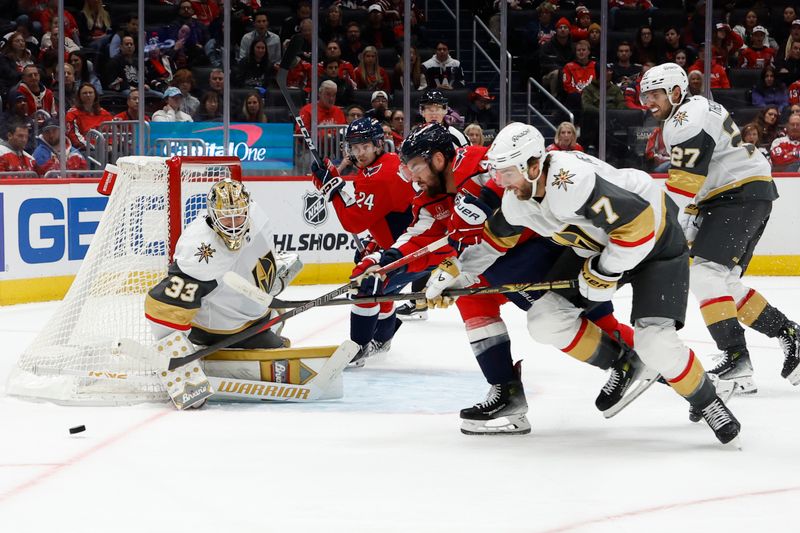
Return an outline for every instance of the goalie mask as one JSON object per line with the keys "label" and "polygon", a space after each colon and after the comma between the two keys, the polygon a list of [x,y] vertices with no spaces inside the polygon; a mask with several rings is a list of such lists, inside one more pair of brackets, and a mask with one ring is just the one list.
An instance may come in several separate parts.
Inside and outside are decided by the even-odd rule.
{"label": "goalie mask", "polygon": [[207,210],[211,225],[215,232],[221,237],[228,249],[237,250],[241,248],[250,226],[249,208],[250,202],[250,195],[242,183],[231,178],[227,178],[213,185],[207,196]]}

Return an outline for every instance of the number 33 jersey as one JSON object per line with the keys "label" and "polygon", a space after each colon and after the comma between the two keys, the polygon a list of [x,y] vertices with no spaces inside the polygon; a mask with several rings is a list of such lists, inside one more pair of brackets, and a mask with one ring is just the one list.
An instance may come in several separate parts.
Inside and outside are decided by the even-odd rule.
{"label": "number 33 jersey", "polygon": [[701,205],[716,199],[737,200],[775,200],[778,196],[771,175],[770,164],[759,150],[752,144],[743,142],[739,129],[725,108],[700,96],[690,98],[680,105],[665,123],[663,129],[663,139],[670,156],[670,165],[667,189],[681,208],[690,202]]}
{"label": "number 33 jersey", "polygon": [[145,315],[151,322],[172,330],[188,330],[195,327],[214,333],[224,334],[239,331],[268,312],[268,308],[246,298],[224,284],[221,279],[226,272],[233,271],[250,281],[264,291],[268,293],[277,274],[273,249],[273,237],[268,218],[255,202],[251,202],[249,210],[251,225],[242,247],[236,251],[229,250],[218,235],[210,226],[205,216],[198,217],[185,228],[177,243],[174,258],[164,279],[149,291],[145,301]]}

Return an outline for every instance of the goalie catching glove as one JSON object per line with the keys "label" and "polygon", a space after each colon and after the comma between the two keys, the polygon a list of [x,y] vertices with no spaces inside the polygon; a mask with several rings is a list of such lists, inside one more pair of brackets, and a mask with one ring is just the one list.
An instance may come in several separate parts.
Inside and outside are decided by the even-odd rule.
{"label": "goalie catching glove", "polygon": [[600,256],[596,255],[585,261],[584,265],[578,279],[580,294],[589,301],[600,302],[610,301],[617,289],[617,282],[621,278],[622,274],[608,273],[604,272],[598,265]]}
{"label": "goalie catching glove", "polygon": [[477,279],[472,275],[461,272],[461,265],[457,257],[451,257],[442,261],[431,273],[425,293],[425,296],[429,307],[447,308],[454,303],[455,298],[441,294],[448,288],[462,288],[467,287],[476,283]]}
{"label": "goalie catching glove", "polygon": [[339,193],[343,188],[345,184],[344,180],[340,177],[336,168],[329,159],[325,158],[323,162],[324,166],[320,166],[315,160],[312,164],[311,169],[314,183],[326,201],[331,201],[335,194]]}
{"label": "goalie catching glove", "polygon": [[[354,269],[351,275],[351,281],[358,284],[356,296],[375,296],[383,294],[383,290],[387,278],[386,275],[379,275],[376,271],[383,267],[396,261],[402,257],[402,253],[398,250],[394,248],[390,248],[381,252],[373,252],[362,259]],[[392,273],[394,274],[400,273],[405,271],[405,266]]]}

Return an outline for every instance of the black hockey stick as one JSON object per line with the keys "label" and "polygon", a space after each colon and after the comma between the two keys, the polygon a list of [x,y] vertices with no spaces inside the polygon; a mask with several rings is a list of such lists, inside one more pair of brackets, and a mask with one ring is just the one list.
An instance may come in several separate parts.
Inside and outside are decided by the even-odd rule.
{"label": "black hockey stick", "polygon": [[[323,305],[337,297],[357,287],[355,280],[317,298],[306,302],[292,310],[270,319],[269,315],[259,320],[240,332],[233,334],[214,344],[196,351],[184,357],[170,359],[168,369],[172,370],[254,336],[311,308]],[[383,275],[398,269],[448,244],[448,238],[444,237],[432,243],[377,270],[376,274]]]}
{"label": "black hockey stick", "polygon": [[[577,279],[547,282],[506,284],[497,286],[468,288],[447,290],[443,292],[443,296],[457,297],[464,296],[529,291],[568,289],[573,289],[577,287]],[[415,293],[402,293],[369,297],[361,297],[337,299],[333,299],[321,304],[325,306],[336,305],[349,305],[363,303],[376,303],[405,300],[425,300],[425,291]],[[294,308],[307,304],[309,300],[287,301],[273,298],[270,305],[274,308]]]}
{"label": "black hockey stick", "polygon": [[[276,78],[277,84],[285,100],[290,113],[295,122],[314,161],[319,167],[324,167],[324,160],[320,155],[289,93],[287,82],[288,72],[292,67],[303,45],[303,36],[297,35],[291,39],[281,60]],[[345,191],[341,190],[338,193],[345,204],[349,206],[353,203],[353,200]],[[364,252],[364,247],[359,237],[355,234],[351,233],[359,252]]]}

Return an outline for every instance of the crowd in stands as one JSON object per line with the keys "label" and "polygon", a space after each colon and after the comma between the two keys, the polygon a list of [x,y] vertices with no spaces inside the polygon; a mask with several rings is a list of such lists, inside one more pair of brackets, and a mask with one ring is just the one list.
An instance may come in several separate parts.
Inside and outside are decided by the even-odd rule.
{"label": "crowd in stands", "polygon": [[[291,122],[288,110],[274,81],[286,44],[298,34],[304,45],[286,80],[306,125],[316,105],[319,125],[349,123],[362,115],[372,116],[383,123],[387,140],[399,146],[406,121],[422,121],[416,112],[407,118],[402,111],[402,90],[412,90],[413,107],[422,92],[435,89],[452,96],[444,120],[463,131],[470,143],[484,144],[500,124],[495,93],[484,85],[468,85],[459,59],[450,52],[453,45],[428,29],[422,1],[412,2],[412,41],[410,66],[402,58],[404,0],[321,0],[318,39],[312,36],[311,1],[232,0],[230,74],[225,74],[221,0],[146,0],[145,43],[138,43],[139,27],[135,1],[103,5],[100,0],[65,0],[64,35],[59,35],[57,0],[0,1],[0,95],[3,117],[0,139],[0,170],[45,172],[59,166],[52,142],[58,109],[58,40],[65,41],[64,100],[69,165],[87,155],[88,131],[109,120],[137,120],[140,97],[146,101],[146,119],[156,122],[221,121],[225,102],[229,102],[232,120],[247,122]],[[658,128],[639,101],[639,79],[649,67],[672,60],[686,69],[692,94],[703,94],[705,0],[464,0],[461,6],[483,18],[491,30],[499,34],[499,2],[508,1],[510,20],[508,35],[517,81],[532,76],[575,114],[575,124],[561,123],[550,149],[582,149],[595,154],[598,144],[598,112],[603,107],[609,111],[610,132],[618,120],[641,141],[639,154],[652,171],[664,170],[668,159]],[[800,163],[800,128],[792,125],[800,110],[800,15],[794,4],[759,0],[715,1],[710,72],[711,96],[727,106],[744,137],[769,156],[776,170],[796,170]],[[605,103],[600,101],[598,56],[603,39],[610,44]],[[601,1],[609,1],[609,34],[604,36],[599,19]],[[631,138],[609,143],[609,150],[629,153]],[[318,70],[318,101],[311,102],[312,67]],[[311,66],[313,43],[319,42],[319,64]],[[138,48],[145,54],[144,72],[139,72]],[[226,75],[231,81],[231,95],[223,94]],[[404,87],[403,72],[408,67],[411,87]],[[144,79],[145,94],[137,92],[140,77]],[[543,98],[542,107],[554,106]]]}

